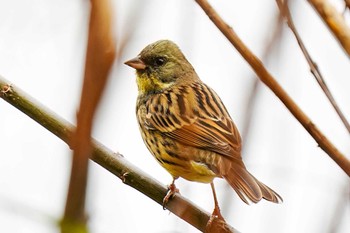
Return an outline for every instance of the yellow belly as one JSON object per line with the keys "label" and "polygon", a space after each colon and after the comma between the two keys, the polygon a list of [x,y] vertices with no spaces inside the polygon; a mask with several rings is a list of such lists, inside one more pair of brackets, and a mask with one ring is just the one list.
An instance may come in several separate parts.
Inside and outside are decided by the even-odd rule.
{"label": "yellow belly", "polygon": [[197,163],[193,161],[182,164],[186,166],[180,166],[167,163],[163,162],[164,163],[159,163],[174,177],[181,177],[185,179],[190,181],[194,181],[204,183],[210,183],[217,175],[206,166],[203,164]]}

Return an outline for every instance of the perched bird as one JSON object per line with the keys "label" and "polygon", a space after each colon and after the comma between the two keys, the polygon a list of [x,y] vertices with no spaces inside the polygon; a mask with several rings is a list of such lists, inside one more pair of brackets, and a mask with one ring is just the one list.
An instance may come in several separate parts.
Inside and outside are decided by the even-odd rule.
{"label": "perched bird", "polygon": [[168,40],[160,40],[145,47],[137,57],[124,63],[136,69],[138,92],[136,111],[138,123],[144,142],[157,161],[173,176],[173,182],[169,187],[169,191],[163,201],[164,207],[168,200],[177,190],[174,183],[178,176],[190,181],[210,183],[213,191],[215,207],[213,214],[220,214],[213,183],[215,177],[224,178],[236,192],[245,203],[249,204],[249,201],[256,203],[263,199],[276,203],[283,200],[279,195],[248,172],[241,158],[241,137],[227,110],[218,95],[208,86],[202,82],[192,66],[175,43]]}

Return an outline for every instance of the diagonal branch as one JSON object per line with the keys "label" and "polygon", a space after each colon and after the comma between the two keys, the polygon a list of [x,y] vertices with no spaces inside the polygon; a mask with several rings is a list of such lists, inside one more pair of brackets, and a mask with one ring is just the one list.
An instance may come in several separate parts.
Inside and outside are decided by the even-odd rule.
{"label": "diagonal branch", "polygon": [[339,165],[348,176],[350,176],[350,162],[329,140],[316,126],[309,118],[299,107],[273,77],[263,65],[261,61],[255,56],[241,40],[229,25],[224,22],[223,20],[206,0],[195,0],[204,11],[221,32],[222,32],[231,43],[239,52],[250,65],[263,83],[270,88],[289,110],[294,116],[303,126],[316,141],[323,150]]}
{"label": "diagonal branch", "polygon": [[[97,141],[92,139],[92,154],[91,159],[98,164],[118,177],[126,184],[141,192],[162,206],[163,204],[163,199],[167,192],[167,188],[139,169],[126,160],[121,154],[114,152],[107,148]],[[0,97],[24,113],[61,139],[71,147],[71,136],[75,128],[74,126],[47,109],[38,103],[18,88],[15,87],[0,76]],[[170,199],[167,205],[167,209],[202,232],[205,232],[210,216],[207,212],[201,209],[177,193],[174,198]],[[225,222],[217,222],[222,225],[221,232],[232,233],[239,232]]]}
{"label": "diagonal branch", "polygon": [[[310,3],[320,16],[336,38],[347,54],[350,59],[350,29],[346,23],[346,22],[342,14],[337,11],[332,4],[331,4],[326,0],[308,0],[309,4]],[[347,5],[349,1],[347,0],[346,3]]]}
{"label": "diagonal branch", "polygon": [[290,11],[288,5],[288,0],[282,1],[284,0],[277,0],[277,3],[282,15],[286,18],[289,27],[295,36],[300,48],[304,55],[309,65],[310,69],[311,72],[327,97],[340,118],[344,125],[350,134],[350,125],[345,116],[340,109],[328,87],[316,63],[314,62],[306,48],[296,28],[292,19]]}

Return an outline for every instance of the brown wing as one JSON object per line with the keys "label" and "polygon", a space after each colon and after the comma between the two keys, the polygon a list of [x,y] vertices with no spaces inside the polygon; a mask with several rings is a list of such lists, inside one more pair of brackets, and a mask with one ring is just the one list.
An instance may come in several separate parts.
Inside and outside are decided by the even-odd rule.
{"label": "brown wing", "polygon": [[222,102],[216,93],[203,83],[194,83],[190,85],[178,87],[158,95],[149,100],[147,112],[144,122],[146,127],[151,130],[155,130],[159,131],[182,144],[201,149],[212,151],[227,157],[241,161],[240,150],[241,152],[241,141],[239,133]]}

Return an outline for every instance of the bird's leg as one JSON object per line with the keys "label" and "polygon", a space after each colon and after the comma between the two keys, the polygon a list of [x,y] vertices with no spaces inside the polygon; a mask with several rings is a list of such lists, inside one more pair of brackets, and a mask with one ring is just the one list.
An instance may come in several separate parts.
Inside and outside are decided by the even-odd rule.
{"label": "bird's leg", "polygon": [[163,199],[163,209],[167,209],[165,208],[170,198],[171,198],[177,193],[179,193],[179,189],[177,189],[175,185],[175,180],[179,177],[173,177],[173,180],[171,184],[169,185],[168,186],[168,191],[166,195]]}
{"label": "bird's leg", "polygon": [[214,206],[215,204],[214,210],[212,214],[211,218],[218,218],[223,219],[223,218],[220,211],[219,205],[217,199],[214,185],[213,180],[210,184],[212,189],[214,200]]}

